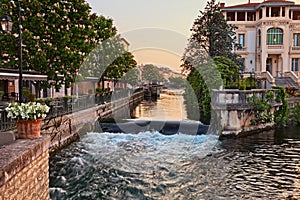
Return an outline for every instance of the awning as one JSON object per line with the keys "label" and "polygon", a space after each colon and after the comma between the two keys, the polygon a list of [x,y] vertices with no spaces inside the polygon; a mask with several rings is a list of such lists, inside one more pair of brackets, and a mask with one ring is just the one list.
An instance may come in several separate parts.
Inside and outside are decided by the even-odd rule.
{"label": "awning", "polygon": [[[22,79],[24,80],[41,81],[45,81],[47,80],[47,76],[46,75],[42,75],[26,74],[26,73],[22,75]],[[12,73],[0,72],[0,80],[15,80],[19,79],[19,74],[15,73]]]}

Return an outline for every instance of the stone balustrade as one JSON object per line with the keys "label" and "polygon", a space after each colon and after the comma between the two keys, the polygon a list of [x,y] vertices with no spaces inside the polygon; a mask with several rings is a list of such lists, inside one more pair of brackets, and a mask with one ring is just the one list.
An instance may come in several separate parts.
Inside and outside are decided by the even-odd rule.
{"label": "stone balustrade", "polygon": [[252,106],[249,102],[249,98],[255,95],[258,98],[262,99],[266,98],[266,92],[273,92],[274,96],[272,101],[270,103],[272,106],[271,113],[272,115],[277,108],[281,106],[281,102],[276,102],[275,100],[279,90],[271,90],[257,89],[255,90],[213,90],[211,94],[212,96],[212,108],[217,115],[220,122],[221,130],[220,136],[231,135],[238,135],[248,133],[248,132],[259,131],[272,127],[275,124],[273,123],[254,125],[251,124],[252,119],[255,117],[252,111],[251,113]]}

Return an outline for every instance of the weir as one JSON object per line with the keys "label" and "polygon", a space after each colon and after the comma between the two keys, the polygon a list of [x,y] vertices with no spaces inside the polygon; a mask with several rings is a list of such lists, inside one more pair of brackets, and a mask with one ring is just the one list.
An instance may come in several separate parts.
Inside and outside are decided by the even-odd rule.
{"label": "weir", "polygon": [[165,135],[172,135],[180,133],[191,135],[197,135],[206,134],[208,130],[209,126],[195,121],[175,121],[169,120],[171,121],[147,120],[129,120],[131,121],[120,123],[104,123],[98,124],[96,129],[93,130],[96,132],[100,132],[123,133],[127,133],[136,134],[141,132],[152,131],[156,131],[161,133]]}

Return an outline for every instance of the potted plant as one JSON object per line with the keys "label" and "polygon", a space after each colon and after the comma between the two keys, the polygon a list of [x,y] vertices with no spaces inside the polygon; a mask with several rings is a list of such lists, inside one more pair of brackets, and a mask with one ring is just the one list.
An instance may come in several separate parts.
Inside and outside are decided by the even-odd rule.
{"label": "potted plant", "polygon": [[49,111],[50,108],[46,105],[34,102],[31,102],[27,103],[22,103],[20,104],[16,103],[12,103],[8,104],[7,108],[5,109],[8,113],[7,117],[10,118],[17,120],[17,124],[18,138],[28,139],[39,138],[40,134],[42,119],[46,117],[46,115]]}

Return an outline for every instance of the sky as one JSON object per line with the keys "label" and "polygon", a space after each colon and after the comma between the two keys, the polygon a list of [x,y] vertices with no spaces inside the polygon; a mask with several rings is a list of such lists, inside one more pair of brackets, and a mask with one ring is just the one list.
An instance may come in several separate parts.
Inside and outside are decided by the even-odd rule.
{"label": "sky", "polygon": [[[192,26],[194,21],[200,13],[199,10],[203,10],[206,4],[206,0],[128,0],[86,0],[92,8],[92,11],[104,16],[113,19],[114,23],[122,37],[124,37],[130,44],[129,49],[133,54],[138,64],[144,64],[151,63],[160,66],[168,67],[175,71],[180,71],[180,61],[187,43],[187,41],[191,34],[190,29]],[[229,0],[220,2],[225,2],[227,6],[236,4],[247,3],[248,0]]]}

